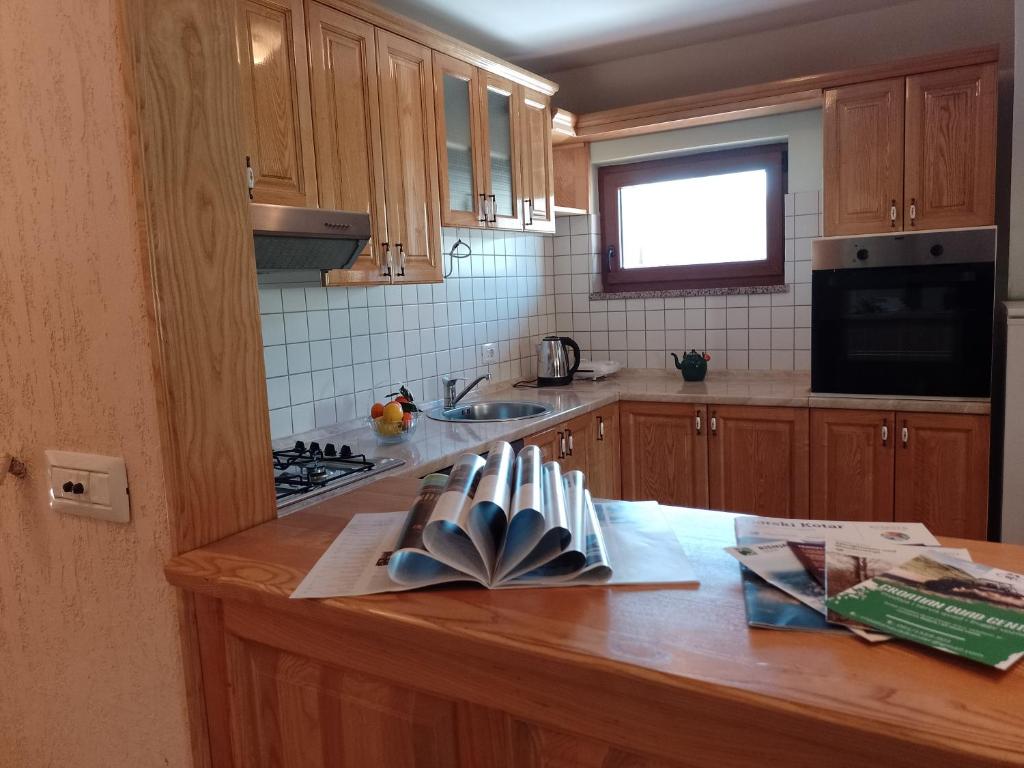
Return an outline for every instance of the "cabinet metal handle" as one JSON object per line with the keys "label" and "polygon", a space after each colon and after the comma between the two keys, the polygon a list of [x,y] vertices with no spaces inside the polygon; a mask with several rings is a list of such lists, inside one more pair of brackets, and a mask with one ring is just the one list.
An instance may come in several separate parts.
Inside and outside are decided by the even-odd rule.
{"label": "cabinet metal handle", "polygon": [[910,224],[913,226],[916,222],[916,199],[911,197],[910,210]]}
{"label": "cabinet metal handle", "polygon": [[901,436],[902,444],[903,448],[907,448],[909,440],[909,431],[908,427],[905,423],[901,431]]}
{"label": "cabinet metal handle", "polygon": [[565,458],[566,454],[566,444],[564,432],[558,431],[559,443],[559,459]]}
{"label": "cabinet metal handle", "polygon": [[384,249],[384,264],[386,265],[386,269],[382,272],[382,276],[387,277],[392,277],[392,268],[391,270],[392,259],[389,242],[382,242],[381,244]]}
{"label": "cabinet metal handle", "polygon": [[497,223],[496,204],[496,196],[493,194],[489,195],[491,212],[490,216],[489,223]]}
{"label": "cabinet metal handle", "polygon": [[571,456],[573,455],[574,445],[573,433],[572,430],[567,430],[568,442],[568,455]]}
{"label": "cabinet metal handle", "polygon": [[533,221],[533,200],[527,197],[524,201],[524,219],[527,212],[529,215],[529,219],[526,223],[526,226],[532,226],[534,222]]}
{"label": "cabinet metal handle", "polygon": [[604,424],[603,417],[599,416],[597,417],[598,427],[598,440],[602,442],[605,438],[605,428]]}
{"label": "cabinet metal handle", "polygon": [[898,213],[897,208],[896,200],[892,199],[891,203],[890,216],[891,226],[895,228]]}
{"label": "cabinet metal handle", "polygon": [[696,434],[699,435],[701,434],[702,426],[702,419],[701,414],[702,413],[698,412],[695,417],[695,424]]}
{"label": "cabinet metal handle", "polygon": [[250,156],[246,156],[245,160],[246,166],[246,177],[248,196],[250,200],[254,200],[254,190],[256,183],[255,172],[251,164],[251,160]]}
{"label": "cabinet metal handle", "polygon": [[488,223],[487,206],[487,198],[485,193],[480,193],[479,196],[481,201],[480,204],[480,214],[478,219],[479,223]]}
{"label": "cabinet metal handle", "polygon": [[888,429],[887,422],[883,421],[881,428],[881,435],[882,443],[883,447],[887,446],[888,436]]}
{"label": "cabinet metal handle", "polygon": [[713,412],[710,419],[710,427],[712,435],[717,435],[717,417]]}
{"label": "cabinet metal handle", "polygon": [[397,243],[396,246],[399,252],[399,271],[397,276],[404,277],[405,273],[406,257],[402,243]]}

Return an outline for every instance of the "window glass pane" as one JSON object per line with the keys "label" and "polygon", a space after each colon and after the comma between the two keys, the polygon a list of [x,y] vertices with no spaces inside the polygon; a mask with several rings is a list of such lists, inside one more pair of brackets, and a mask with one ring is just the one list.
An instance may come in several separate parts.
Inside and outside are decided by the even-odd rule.
{"label": "window glass pane", "polygon": [[487,94],[488,126],[491,185],[491,193],[495,196],[496,214],[502,216],[514,216],[514,206],[512,184],[511,139],[511,97],[488,89]]}
{"label": "window glass pane", "polygon": [[444,105],[450,210],[459,211],[474,211],[476,207],[473,195],[473,172],[472,163],[469,83],[461,78],[446,74],[444,78]]}
{"label": "window glass pane", "polygon": [[619,216],[621,231],[621,264],[623,269],[761,261],[767,259],[766,235],[767,175],[765,169],[680,179],[622,187],[619,192]]}

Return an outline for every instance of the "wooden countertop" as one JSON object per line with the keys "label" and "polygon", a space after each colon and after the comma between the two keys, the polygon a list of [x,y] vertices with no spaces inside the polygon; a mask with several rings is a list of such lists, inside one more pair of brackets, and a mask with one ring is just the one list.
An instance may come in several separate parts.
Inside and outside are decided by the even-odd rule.
{"label": "wooden countertop", "polygon": [[[749,629],[746,624],[737,565],[721,548],[733,543],[733,514],[679,509],[672,513],[686,532],[686,549],[701,580],[700,588],[589,587],[500,591],[462,586],[408,593],[324,600],[288,600],[289,595],[353,513],[407,509],[418,487],[418,480],[391,477],[173,559],[166,567],[167,578],[177,586],[226,601],[236,615],[271,612],[311,632],[344,633],[359,625],[385,636],[403,635],[422,653],[465,654],[467,677],[477,664],[524,679],[520,694],[503,693],[503,706],[539,720],[584,718],[591,727],[648,744],[653,753],[678,758],[680,749],[692,750],[687,765],[811,764],[897,766],[1024,765],[1024,733],[1020,710],[1024,697],[1024,664],[1004,673],[898,641],[871,646],[852,636]],[[946,544],[967,547],[977,561],[1015,570],[1024,570],[1024,547],[947,539]],[[559,711],[552,713],[548,696],[557,698]],[[466,695],[488,695],[474,688]]]}

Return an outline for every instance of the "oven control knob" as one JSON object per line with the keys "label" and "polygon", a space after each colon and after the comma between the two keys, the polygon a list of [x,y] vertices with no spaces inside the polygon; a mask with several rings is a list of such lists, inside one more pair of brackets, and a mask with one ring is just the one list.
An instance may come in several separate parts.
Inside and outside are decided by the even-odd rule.
{"label": "oven control knob", "polygon": [[321,449],[319,443],[314,441],[310,443],[309,447],[309,451],[311,455],[315,456],[316,455],[321,454]]}
{"label": "oven control knob", "polygon": [[340,454],[341,458],[346,459],[351,458],[352,454],[351,448],[347,445],[343,445],[340,450]]}
{"label": "oven control knob", "polygon": [[332,443],[327,443],[324,448],[324,457],[336,457],[337,453],[335,445]]}
{"label": "oven control knob", "polygon": [[940,244],[934,244],[930,249],[930,254],[934,257],[938,257],[942,256],[944,252],[944,247]]}
{"label": "oven control knob", "polygon": [[294,445],[294,451],[301,453],[305,452],[306,447],[303,441],[296,441]]}
{"label": "oven control knob", "polygon": [[866,248],[861,248],[857,250],[856,255],[857,260],[862,261],[862,262],[867,260],[869,256],[869,252]]}

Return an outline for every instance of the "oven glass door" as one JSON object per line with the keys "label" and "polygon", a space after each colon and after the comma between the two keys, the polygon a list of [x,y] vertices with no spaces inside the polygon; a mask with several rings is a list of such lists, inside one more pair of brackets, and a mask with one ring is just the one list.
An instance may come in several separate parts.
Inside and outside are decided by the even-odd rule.
{"label": "oven glass door", "polygon": [[816,392],[934,396],[986,397],[990,395],[994,264],[988,263],[938,265],[815,271],[812,278],[812,390]]}

